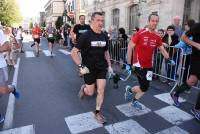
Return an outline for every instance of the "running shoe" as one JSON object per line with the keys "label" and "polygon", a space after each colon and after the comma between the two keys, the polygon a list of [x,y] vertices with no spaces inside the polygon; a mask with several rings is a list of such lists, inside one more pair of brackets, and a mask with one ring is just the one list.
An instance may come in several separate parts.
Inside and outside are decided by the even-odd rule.
{"label": "running shoe", "polygon": [[94,111],[95,119],[96,119],[98,123],[103,124],[107,122],[105,117],[104,116],[101,112],[95,113]]}
{"label": "running shoe", "polygon": [[131,101],[133,98],[133,92],[132,94],[131,89],[132,89],[128,84],[125,89],[125,95],[124,93],[125,101]]}
{"label": "running shoe", "polygon": [[170,94],[170,95],[173,101],[175,106],[178,107],[180,107],[180,102],[178,101],[178,97],[174,95],[176,94],[173,92],[171,93]]}
{"label": "running shoe", "polygon": [[80,99],[83,99],[85,95],[84,90],[85,86],[86,88],[85,84],[83,85],[82,85],[78,95]]}
{"label": "running shoe", "polygon": [[141,104],[136,100],[137,101],[132,101],[131,104],[132,107],[136,109],[141,110],[143,109]]}
{"label": "running shoe", "polygon": [[191,112],[195,117],[196,119],[200,121],[200,110],[198,110],[194,108],[193,109],[192,107]]}
{"label": "running shoe", "polygon": [[0,124],[4,122],[5,118],[0,114]]}

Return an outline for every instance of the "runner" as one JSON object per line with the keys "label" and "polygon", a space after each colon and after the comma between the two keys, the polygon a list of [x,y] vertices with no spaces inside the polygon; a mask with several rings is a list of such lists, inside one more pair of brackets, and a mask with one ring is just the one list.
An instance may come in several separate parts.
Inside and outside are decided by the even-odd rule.
{"label": "runner", "polygon": [[51,54],[51,58],[53,55],[53,46],[55,39],[54,37],[56,30],[52,25],[52,23],[50,22],[46,30],[48,38],[47,38],[48,40],[48,44],[49,50]]}
{"label": "runner", "polygon": [[[198,80],[200,80],[200,70],[199,72],[200,64],[200,28],[200,23],[198,23],[191,27],[189,31],[188,31],[184,34],[183,35],[181,39],[186,43],[192,46],[192,52],[191,56],[190,63],[191,66],[189,79],[184,83],[181,85],[176,87],[174,92],[171,93],[171,96],[174,102],[175,106],[180,106],[178,99],[180,95],[181,94],[185,91],[191,89],[191,87],[197,84]],[[194,115],[196,118],[196,119],[200,120],[200,91],[199,93],[196,102],[196,104],[194,108],[191,111]],[[192,40],[188,39],[191,37],[194,39]]]}
{"label": "runner", "polygon": [[[108,39],[106,35],[101,31],[103,24],[104,18],[102,13],[100,12],[95,12],[92,14],[91,21],[91,30],[90,30],[85,33],[79,38],[78,43],[72,50],[71,56],[74,61],[78,66],[81,74],[84,75],[84,79],[85,83],[81,88],[79,92],[79,97],[82,98],[85,96],[91,96],[94,94],[95,88],[95,81],[97,84],[97,90],[96,107],[96,111],[94,112],[96,120],[100,123],[105,123],[106,119],[100,111],[103,103],[104,97],[104,93],[106,82],[106,77],[107,69],[109,73],[113,73],[112,66],[111,68],[110,56],[108,50],[108,45],[107,43]],[[78,52],[81,52],[82,59],[81,63],[81,59],[79,56]]]}
{"label": "runner", "polygon": [[[9,44],[8,41],[7,41],[2,29],[0,29],[0,94],[6,94],[13,93],[13,95],[17,98],[19,98],[19,91],[18,93],[14,85],[9,85],[7,84],[8,80],[7,64],[6,63],[3,53],[4,52],[10,51],[10,49],[11,49]],[[4,119],[4,118],[0,113],[0,124],[3,123]]]}
{"label": "runner", "polygon": [[135,108],[141,110],[142,110],[142,106],[139,102],[138,99],[140,99],[145,93],[148,89],[149,87],[149,83],[152,79],[152,63],[153,51],[157,48],[159,48],[163,56],[167,59],[169,64],[175,64],[170,58],[168,53],[166,51],[162,45],[162,41],[155,31],[156,28],[159,21],[159,16],[156,14],[150,14],[148,20],[148,24],[147,28],[139,30],[132,38],[132,42],[131,43],[128,47],[128,64],[126,67],[127,70],[131,71],[132,66],[131,63],[131,53],[134,47],[134,51],[133,66],[135,67],[135,71],[134,71],[137,77],[139,82],[139,86],[135,86],[131,88],[130,86],[126,86],[125,96],[125,100],[130,100],[133,98],[131,105]]}
{"label": "runner", "polygon": [[[32,37],[34,41],[34,45],[36,45],[36,55],[38,58],[39,54],[39,48],[40,40],[41,30],[38,25],[39,24],[35,23],[33,28],[32,31]],[[32,44],[31,47],[33,46]]]}
{"label": "runner", "polygon": [[88,31],[89,29],[90,31],[90,26],[86,24],[85,23],[85,16],[84,15],[80,15],[79,18],[80,24],[76,24],[73,29],[74,35],[72,38],[72,42],[73,40],[74,44],[77,44],[79,38],[81,34],[82,34]]}

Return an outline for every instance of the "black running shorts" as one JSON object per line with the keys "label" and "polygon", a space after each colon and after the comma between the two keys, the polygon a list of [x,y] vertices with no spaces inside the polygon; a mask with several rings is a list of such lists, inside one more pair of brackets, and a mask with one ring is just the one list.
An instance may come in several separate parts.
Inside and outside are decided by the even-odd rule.
{"label": "black running shorts", "polygon": [[147,71],[152,71],[152,68],[144,69],[137,67],[135,67],[134,73],[136,74],[140,87],[140,89],[144,92],[146,92],[148,90],[149,86],[149,82],[146,78]]}
{"label": "black running shorts", "polygon": [[52,43],[53,45],[54,43],[54,39],[52,38],[48,38],[48,42]]}
{"label": "black running shorts", "polygon": [[34,38],[34,42],[38,42],[36,43],[40,44],[40,38]]}
{"label": "black running shorts", "polygon": [[97,79],[106,79],[107,70],[98,70],[94,71],[90,71],[90,73],[84,75],[84,78],[85,84],[90,85],[91,85],[95,83]]}

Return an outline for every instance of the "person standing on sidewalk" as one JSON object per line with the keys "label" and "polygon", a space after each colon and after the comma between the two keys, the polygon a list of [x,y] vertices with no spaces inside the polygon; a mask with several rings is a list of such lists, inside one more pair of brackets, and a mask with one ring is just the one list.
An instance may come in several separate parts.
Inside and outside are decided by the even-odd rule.
{"label": "person standing on sidewalk", "polygon": [[[181,39],[187,44],[190,44],[188,45],[192,46],[192,52],[190,62],[190,74],[189,78],[186,82],[179,86],[176,86],[174,90],[171,94],[171,96],[174,102],[174,105],[178,107],[180,106],[180,102],[178,100],[179,96],[185,91],[191,89],[191,87],[197,84],[198,80],[200,80],[200,70],[199,72],[200,64],[200,23],[198,23],[196,24],[190,28],[191,29],[184,34],[183,34]],[[199,91],[195,106],[191,111],[194,115],[196,118],[196,119],[200,120],[200,93]],[[190,40],[190,37],[194,38],[192,39],[194,40]]]}
{"label": "person standing on sidewalk", "polygon": [[[17,98],[19,98],[19,91],[18,93],[14,85],[9,85],[7,84],[8,80],[7,64],[6,63],[3,53],[4,52],[10,51],[11,47],[8,42],[4,34],[2,29],[0,29],[0,94],[6,94],[13,93],[13,95]],[[3,124],[4,118],[0,113],[0,125],[2,122]]]}
{"label": "person standing on sidewalk", "polygon": [[[81,88],[79,92],[79,97],[82,98],[85,96],[91,96],[94,94],[95,90],[95,81],[97,84],[97,90],[96,107],[96,111],[94,112],[95,118],[98,122],[102,124],[106,122],[106,118],[103,115],[101,111],[102,103],[103,105],[105,87],[106,85],[106,78],[107,70],[109,73],[113,73],[112,66],[111,68],[110,56],[108,50],[108,38],[102,31],[103,24],[104,20],[104,15],[100,12],[94,12],[91,17],[91,30],[88,31],[79,37],[78,44],[72,49],[71,54],[72,58],[79,68],[81,74],[84,75],[84,79],[85,83]],[[80,52],[82,57],[82,62],[78,53]]]}
{"label": "person standing on sidewalk", "polygon": [[24,53],[23,49],[23,45],[22,41],[23,41],[22,31],[22,27],[20,25],[17,31],[16,39],[18,44],[21,46],[20,51],[22,53]]}
{"label": "person standing on sidewalk", "polygon": [[152,62],[153,52],[156,48],[160,48],[159,49],[162,54],[168,61],[168,63],[173,65],[175,64],[173,60],[169,57],[169,55],[162,45],[162,41],[160,36],[158,36],[155,30],[158,24],[159,20],[159,16],[156,14],[150,14],[148,18],[148,27],[140,30],[132,37],[131,42],[128,47],[128,59],[126,69],[131,72],[132,64],[131,66],[132,52],[132,51],[134,47],[134,52],[133,65],[135,68],[134,73],[135,73],[137,77],[139,82],[139,86],[129,87],[131,86],[126,86],[125,93],[125,100],[128,101],[132,100],[131,106],[137,109],[142,110],[142,106],[139,102],[138,100],[143,96],[148,89],[149,87],[149,83],[152,79],[152,74],[153,76],[152,69]]}
{"label": "person standing on sidewalk", "polygon": [[[40,40],[41,30],[37,23],[35,23],[33,28],[32,31],[32,37],[34,41],[34,44],[33,45],[36,45],[36,55],[38,58],[39,54],[39,48]],[[30,46],[32,47],[32,45]]]}

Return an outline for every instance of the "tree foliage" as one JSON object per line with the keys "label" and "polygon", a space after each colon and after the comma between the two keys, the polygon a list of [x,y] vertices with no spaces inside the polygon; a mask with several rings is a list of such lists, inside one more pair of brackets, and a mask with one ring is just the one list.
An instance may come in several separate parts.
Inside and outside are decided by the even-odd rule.
{"label": "tree foliage", "polygon": [[32,29],[33,27],[33,22],[30,22],[29,25],[29,29]]}
{"label": "tree foliage", "polygon": [[12,25],[14,23],[21,23],[19,22],[23,19],[22,18],[20,14],[19,6],[16,1],[17,0],[0,0],[0,21],[5,24],[10,25]]}
{"label": "tree foliage", "polygon": [[56,23],[55,21],[56,29],[60,29],[61,26],[62,28],[63,23],[63,19],[60,15],[57,19]]}

